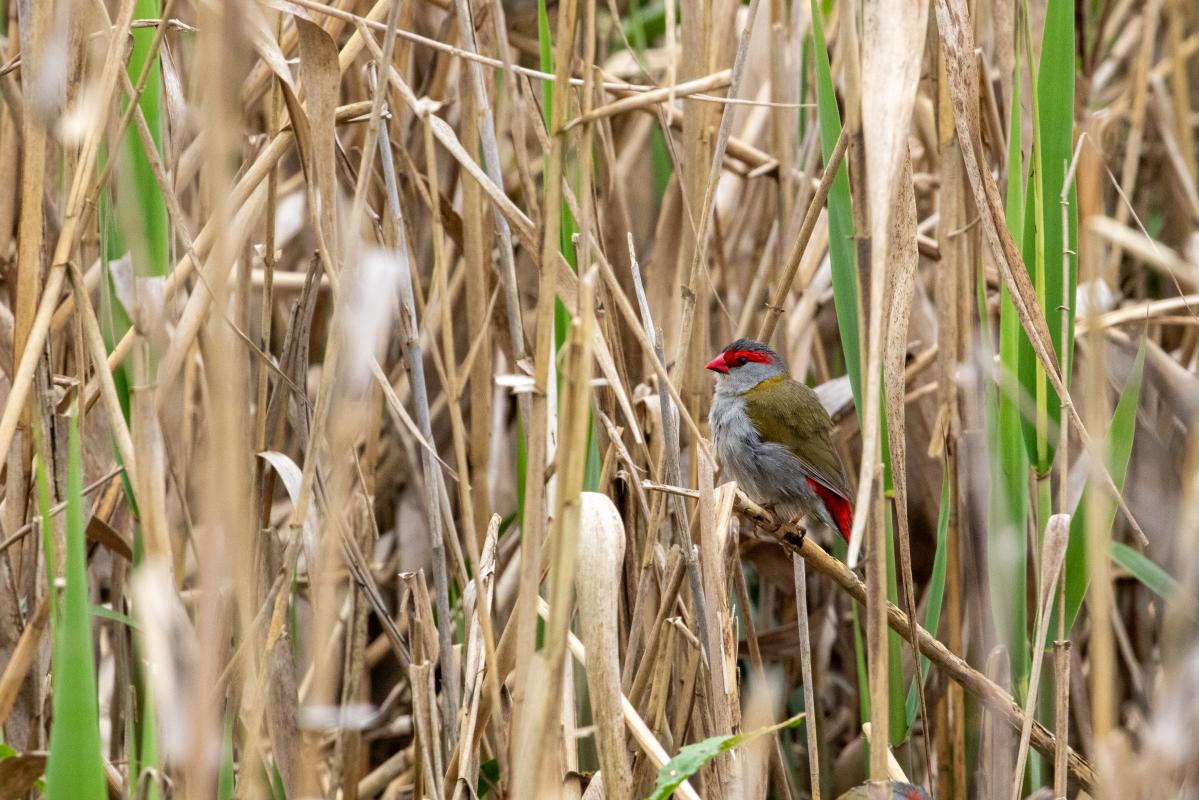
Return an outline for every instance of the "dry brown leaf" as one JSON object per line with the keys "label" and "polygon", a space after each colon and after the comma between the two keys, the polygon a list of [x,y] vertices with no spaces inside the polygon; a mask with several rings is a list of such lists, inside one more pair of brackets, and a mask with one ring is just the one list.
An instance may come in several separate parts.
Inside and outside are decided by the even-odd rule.
{"label": "dry brown leaf", "polygon": [[311,127],[312,139],[310,174],[316,179],[310,182],[310,208],[314,210],[317,232],[327,264],[333,263],[337,253],[336,220],[337,196],[336,167],[336,141],[335,120],[339,94],[340,81],[339,54],[331,36],[317,24],[297,16],[294,22],[299,33],[300,53],[300,71],[305,110]]}
{"label": "dry brown leaf", "polygon": [[28,795],[38,779],[44,775],[48,756],[47,752],[26,752],[0,759],[0,800],[14,800]]}
{"label": "dry brown leaf", "polygon": [[852,531],[848,563],[854,565],[863,542],[880,450],[880,385],[882,365],[882,344],[887,335],[885,296],[893,249],[892,201],[902,177],[923,49],[920,44],[927,28],[927,1],[923,0],[895,5],[879,1],[865,4],[862,70],[862,127],[866,144],[868,201],[871,217],[871,279],[868,322],[869,327],[863,416],[863,455],[855,506],[858,510]]}

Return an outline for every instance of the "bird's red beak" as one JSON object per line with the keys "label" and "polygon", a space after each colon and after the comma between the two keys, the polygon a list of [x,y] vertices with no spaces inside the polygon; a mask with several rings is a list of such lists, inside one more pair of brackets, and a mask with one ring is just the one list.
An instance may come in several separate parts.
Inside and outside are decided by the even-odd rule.
{"label": "bird's red beak", "polygon": [[705,368],[712,371],[724,374],[728,374],[728,367],[724,359],[723,353],[706,364]]}

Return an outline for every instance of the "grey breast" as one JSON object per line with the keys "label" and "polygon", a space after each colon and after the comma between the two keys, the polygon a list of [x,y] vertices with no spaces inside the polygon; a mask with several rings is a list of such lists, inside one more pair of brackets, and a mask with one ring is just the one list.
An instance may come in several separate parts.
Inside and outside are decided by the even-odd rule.
{"label": "grey breast", "polygon": [[744,398],[738,395],[716,392],[709,416],[717,458],[725,471],[725,475],[733,479],[749,497],[762,504],[784,503],[789,514],[806,512],[812,509],[816,497],[804,478],[802,464],[784,447],[774,442],[764,442],[746,412]]}
{"label": "grey breast", "polygon": [[765,445],[745,410],[745,400],[740,396],[717,392],[709,416],[718,459],[728,475],[751,497],[761,502],[767,502],[772,499],[760,459]]}

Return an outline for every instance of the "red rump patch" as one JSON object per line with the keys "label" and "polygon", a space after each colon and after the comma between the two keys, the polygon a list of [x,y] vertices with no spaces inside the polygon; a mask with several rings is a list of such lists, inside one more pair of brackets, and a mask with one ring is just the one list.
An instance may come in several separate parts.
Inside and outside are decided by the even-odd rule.
{"label": "red rump patch", "polygon": [[751,350],[736,350],[723,353],[723,357],[725,364],[731,367],[736,366],[738,361],[743,358],[747,361],[762,363],[773,363],[770,354]]}
{"label": "red rump patch", "polygon": [[806,477],[807,483],[819,497],[825,505],[836,524],[840,533],[847,542],[850,540],[853,516],[853,510],[850,502],[818,481],[810,477]]}

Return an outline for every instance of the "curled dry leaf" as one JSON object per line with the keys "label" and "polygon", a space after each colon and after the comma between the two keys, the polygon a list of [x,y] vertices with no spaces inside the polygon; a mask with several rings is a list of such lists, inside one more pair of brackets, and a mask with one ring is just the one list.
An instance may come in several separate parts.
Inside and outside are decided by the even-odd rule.
{"label": "curled dry leaf", "polygon": [[632,783],[621,704],[619,623],[620,589],[620,574],[624,557],[626,533],[620,513],[606,495],[585,491],[580,497],[579,542],[575,582],[580,622],[580,637],[587,651],[586,668],[588,686],[595,714],[596,738],[602,772],[610,798],[632,797]]}

